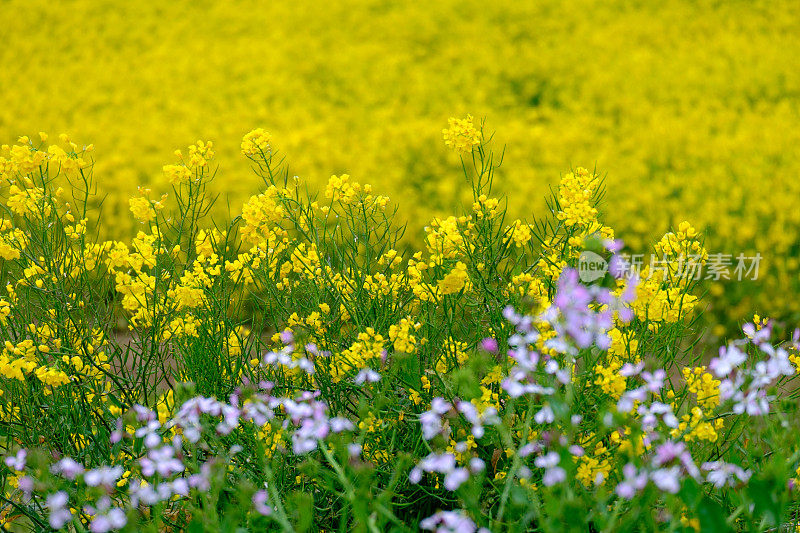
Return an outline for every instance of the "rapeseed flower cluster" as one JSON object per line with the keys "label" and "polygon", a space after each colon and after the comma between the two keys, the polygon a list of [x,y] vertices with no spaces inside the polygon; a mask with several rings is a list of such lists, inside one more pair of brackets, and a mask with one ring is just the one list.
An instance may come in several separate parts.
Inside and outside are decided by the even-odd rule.
{"label": "rapeseed flower cluster", "polygon": [[[102,155],[94,169],[104,204],[104,238],[131,238],[140,227],[128,214],[128,202],[138,184],[153,189],[155,199],[172,183],[192,179],[187,165],[168,165],[166,185],[155,171],[168,161],[173,147],[187,145],[198,134],[220,141],[214,147],[225,182],[216,180],[213,192],[231,193],[233,206],[249,198],[259,182],[240,153],[269,150],[273,141],[260,130],[242,141],[253,122],[266,124],[312,189],[321,189],[331,172],[370,177],[374,186],[397,200],[401,220],[416,221],[447,217],[453,205],[473,200],[461,181],[441,179],[452,165],[452,154],[432,149],[452,108],[459,107],[459,122],[470,108],[504,126],[496,140],[507,145],[502,189],[522,199],[508,204],[513,219],[545,206],[540,200],[572,161],[595,165],[605,170],[609,210],[604,217],[634,253],[650,253],[650,243],[685,219],[705,234],[709,253],[764,256],[758,281],[709,280],[709,319],[723,330],[755,310],[784,321],[800,317],[800,303],[790,295],[798,292],[800,217],[792,202],[800,192],[797,120],[799,75],[786,58],[800,54],[794,32],[800,16],[792,2],[709,3],[675,0],[656,12],[651,5],[579,0],[568,5],[556,1],[483,3],[448,0],[431,5],[395,4],[379,9],[352,1],[321,7],[315,3],[275,3],[262,10],[241,2],[202,9],[188,2],[115,6],[100,15],[96,2],[58,3],[14,0],[3,7],[4,19],[16,21],[4,36],[6,56],[0,82],[5,89],[0,136],[8,140],[21,131],[36,131],[42,126],[97,140]],[[72,146],[54,143],[53,154],[69,173],[92,160],[71,158]],[[478,124],[463,129],[463,148],[473,147]],[[420,248],[424,235],[407,231],[403,242]],[[21,142],[14,159],[25,158],[28,148]],[[33,160],[20,169],[25,176],[39,164]]]}
{"label": "rapeseed flower cluster", "polygon": [[449,127],[442,131],[444,138],[445,144],[457,153],[462,154],[472,152],[473,148],[480,144],[481,136],[481,132],[473,125],[473,116],[467,115],[464,119],[450,118],[448,122]]}

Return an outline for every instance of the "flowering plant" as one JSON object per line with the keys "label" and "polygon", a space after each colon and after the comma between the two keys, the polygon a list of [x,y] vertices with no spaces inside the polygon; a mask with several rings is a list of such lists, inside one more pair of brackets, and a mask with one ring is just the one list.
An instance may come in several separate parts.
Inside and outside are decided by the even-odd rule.
{"label": "flowering plant", "polygon": [[[506,220],[506,199],[492,196],[498,164],[488,136],[469,119],[453,120],[443,137],[459,155],[474,202],[462,215],[434,219],[425,229],[424,250],[404,252],[389,200],[346,175],[332,176],[321,198],[302,189],[263,129],[246,134],[241,149],[266,184],[226,227],[210,224],[213,144],[199,141],[163,170],[170,192],[157,200],[145,190],[129,204],[142,229],[131,242],[101,241],[88,206],[92,167],[88,149],[72,144],[58,150],[23,141],[0,160],[6,188],[0,252],[6,297],[0,300],[2,439],[5,453],[0,514],[15,529],[238,531],[242,530],[487,531],[635,530],[769,530],[795,523],[798,455],[793,444],[798,336],[780,344],[769,321],[758,319],[710,358],[696,351],[697,281],[679,266],[689,252],[701,261],[707,256],[698,233],[686,222],[655,245],[668,263],[659,271],[633,273],[621,255],[622,243],[599,218],[602,179],[581,167],[565,175],[549,201],[549,212],[530,223]],[[587,281],[580,270],[586,251],[606,262],[607,270]],[[67,201],[61,182],[85,193]]]}

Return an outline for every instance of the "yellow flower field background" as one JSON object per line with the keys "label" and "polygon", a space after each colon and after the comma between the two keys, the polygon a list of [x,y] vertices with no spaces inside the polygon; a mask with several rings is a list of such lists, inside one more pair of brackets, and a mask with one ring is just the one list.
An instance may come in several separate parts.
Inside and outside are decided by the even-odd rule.
{"label": "yellow flower field background", "polygon": [[409,225],[405,238],[410,245],[422,242],[424,223],[471,199],[468,185],[456,180],[459,158],[442,147],[442,130],[450,116],[484,117],[497,145],[507,147],[496,185],[508,195],[510,215],[528,218],[544,211],[543,196],[570,167],[586,166],[606,176],[604,219],[632,251],[641,251],[685,219],[704,232],[709,253],[763,255],[758,280],[709,284],[708,315],[719,327],[757,312],[795,324],[800,318],[800,208],[800,69],[789,58],[800,57],[800,4],[792,2],[587,1],[481,2],[471,0],[428,2],[354,1],[328,2],[134,2],[8,0],[0,6],[0,144],[12,144],[18,136],[65,132],[78,144],[94,143],[95,173],[102,194],[104,223],[125,237],[137,229],[127,204],[140,182],[167,191],[161,167],[174,161],[173,151],[203,138],[214,141],[220,177],[213,183],[219,193],[228,194],[229,216],[240,214],[242,203],[262,186],[239,151],[242,136],[255,127],[264,127],[295,173],[321,189],[332,174],[347,173],[389,196]]}

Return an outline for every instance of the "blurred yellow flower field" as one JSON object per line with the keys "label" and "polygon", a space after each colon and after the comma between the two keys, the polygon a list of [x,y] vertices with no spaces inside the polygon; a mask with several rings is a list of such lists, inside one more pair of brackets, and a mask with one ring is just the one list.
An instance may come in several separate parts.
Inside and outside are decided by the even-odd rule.
{"label": "blurred yellow flower field", "polygon": [[261,186],[241,152],[240,138],[257,125],[272,133],[271,144],[292,162],[291,170],[320,191],[331,175],[348,174],[389,196],[409,225],[405,240],[419,246],[425,223],[473,200],[468,185],[448,177],[460,163],[457,154],[441,150],[442,129],[450,116],[486,117],[495,133],[494,144],[507,146],[495,187],[511,196],[510,215],[530,219],[545,208],[541,198],[571,167],[589,166],[606,176],[605,218],[632,251],[643,251],[669,228],[686,219],[705,234],[708,253],[763,255],[758,281],[710,285],[709,315],[722,324],[756,312],[796,322],[800,305],[794,295],[800,287],[800,149],[800,71],[789,58],[800,57],[800,4],[789,2],[608,2],[590,1],[401,3],[381,1],[301,2],[52,2],[11,0],[0,5],[0,95],[0,143],[13,144],[20,135],[66,132],[75,143],[94,143],[95,177],[106,198],[103,209],[104,226],[126,236],[137,230],[128,205],[140,183],[150,183],[156,196],[169,189],[162,167],[174,162],[173,150],[202,138],[214,141],[220,176],[213,184],[216,192],[230,194],[230,215]]}

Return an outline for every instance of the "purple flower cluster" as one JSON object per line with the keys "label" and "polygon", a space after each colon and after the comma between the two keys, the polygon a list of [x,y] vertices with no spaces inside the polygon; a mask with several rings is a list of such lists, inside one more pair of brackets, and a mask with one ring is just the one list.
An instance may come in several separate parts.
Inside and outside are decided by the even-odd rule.
{"label": "purple flower cluster", "polygon": [[72,514],[69,509],[68,504],[68,494],[64,491],[59,491],[54,493],[47,495],[45,499],[45,506],[48,511],[48,517],[49,525],[54,529],[61,529],[72,520]]}
{"label": "purple flower cluster", "polygon": [[423,530],[433,531],[437,533],[489,533],[489,530],[485,528],[478,529],[475,523],[462,511],[441,511],[429,517],[420,521],[419,527]]}
{"label": "purple flower cluster", "polygon": [[[656,446],[649,465],[639,471],[631,462],[623,468],[623,479],[616,487],[617,494],[622,498],[631,499],[651,481],[661,491],[673,494],[678,492],[682,480],[688,476],[700,481],[700,473],[685,443],[668,440]],[[671,405],[656,400],[648,403],[648,398],[660,398],[666,379],[666,373],[662,368],[651,372],[643,371],[644,365],[626,363],[620,370],[621,375],[640,379],[643,385],[625,392],[618,401],[617,408],[619,412],[631,412],[635,409],[643,434],[643,443],[647,445],[655,445],[663,436],[658,430],[662,425],[669,430],[678,427],[679,423]],[[709,472],[705,480],[720,488],[728,483],[731,487],[737,479],[743,483],[749,479],[750,473],[735,465],[719,461],[704,463],[702,469]],[[731,372],[746,359],[744,354],[735,346],[720,350],[720,358],[712,360],[710,367],[716,372],[722,371]]]}
{"label": "purple flower cluster", "polygon": [[[144,451],[138,462],[141,478],[134,476],[121,485],[127,485],[128,504],[132,509],[142,504],[150,506],[173,499],[187,497],[194,491],[204,492],[210,490],[213,464],[225,459],[212,455],[191,472],[186,448],[201,443],[206,430],[221,436],[228,435],[243,423],[253,423],[260,427],[274,421],[291,432],[294,454],[313,452],[329,434],[353,430],[354,426],[349,419],[328,416],[327,404],[318,400],[319,392],[304,392],[294,399],[275,397],[269,394],[271,384],[262,382],[260,392],[250,395],[245,402],[240,402],[239,392],[233,393],[227,403],[213,398],[198,396],[183,403],[170,421],[162,425],[154,411],[140,405],[132,409],[137,426],[130,435],[124,431],[121,419],[111,441],[118,442],[126,438],[139,439],[144,446]],[[89,528],[93,533],[117,530],[127,525],[124,507],[114,507],[109,495],[115,491],[125,471],[121,465],[105,465],[90,469],[69,457],[63,457],[49,467],[51,473],[68,481],[102,489],[105,495],[83,507],[84,514],[92,517]],[[50,525],[55,529],[62,528],[74,518],[68,507],[68,493],[62,490],[45,495],[45,506],[48,510]],[[23,449],[4,459],[7,468],[23,473],[27,466],[27,451]],[[253,506],[256,512],[266,516],[271,513],[267,492],[261,489],[253,497]],[[33,479],[20,477],[20,487],[33,491]],[[232,455],[241,452],[241,446],[233,446],[228,453]],[[171,431],[173,437],[164,440]]]}
{"label": "purple flower cluster", "polygon": [[[719,357],[712,359],[708,367],[720,380],[720,401],[731,401],[733,413],[754,416],[769,414],[770,403],[774,398],[767,393],[768,388],[781,378],[794,375],[796,370],[790,360],[787,350],[782,347],[775,348],[770,342],[772,328],[768,325],[759,331],[753,324],[747,324],[742,328],[747,338],[735,341],[725,347],[720,348]],[[742,366],[747,360],[747,355],[742,348],[749,344],[755,346],[759,351],[767,356],[766,360],[757,361],[751,369]]]}
{"label": "purple flower cluster", "polygon": [[622,498],[631,499],[651,481],[660,490],[666,493],[675,494],[680,490],[681,483],[687,476],[701,482],[701,470],[707,472],[705,481],[720,489],[726,486],[732,487],[748,482],[753,472],[744,469],[739,466],[721,461],[706,462],[698,469],[690,453],[683,442],[666,441],[655,448],[655,453],[651,456],[649,465],[639,470],[631,463],[626,464],[623,468],[624,479],[616,486],[616,493]]}
{"label": "purple flower cluster", "polygon": [[282,422],[284,428],[295,427],[292,433],[293,451],[298,455],[316,450],[318,441],[325,439],[329,434],[351,430],[355,427],[347,418],[329,418],[327,404],[316,399],[321,395],[319,391],[304,391],[296,399],[273,397],[268,392],[271,388],[271,384],[262,382],[261,387],[265,392],[255,395],[241,406],[237,394],[232,395],[229,403],[221,402],[213,398],[196,397],[187,401],[181,407],[168,427],[179,427],[190,442],[197,442],[200,438],[203,425],[202,416],[206,415],[221,419],[215,427],[218,434],[227,435],[243,422],[251,422],[261,427],[276,418],[276,410],[281,407],[286,416]]}
{"label": "purple flower cluster", "polygon": [[[599,286],[585,286],[580,282],[578,273],[575,269],[565,268],[560,276],[553,304],[544,314],[543,318],[553,325],[558,335],[557,349],[563,352],[565,347],[564,340],[569,339],[580,349],[596,346],[606,350],[611,344],[611,340],[607,333],[613,326],[613,311],[610,306],[615,302],[609,290]],[[595,309],[599,304],[605,307],[598,313]]]}
{"label": "purple flower cluster", "polygon": [[459,413],[472,425],[471,432],[476,439],[482,438],[484,434],[484,426],[498,424],[500,420],[496,409],[491,406],[480,412],[472,403],[460,400],[456,401],[455,406],[442,398],[437,397],[432,400],[430,410],[421,413],[420,420],[423,436],[428,441],[440,434],[449,438],[449,426],[444,421],[444,415],[451,412]]}
{"label": "purple flower cluster", "polygon": [[380,381],[381,377],[379,373],[370,368],[365,368],[359,371],[359,372],[353,380],[356,385],[360,386],[366,383],[376,383]]}
{"label": "purple flower cluster", "polygon": [[638,471],[633,463],[627,463],[623,468],[623,473],[624,479],[616,486],[616,492],[621,498],[632,499],[638,491],[642,491],[648,482],[648,476],[646,472]]}
{"label": "purple flower cluster", "polygon": [[[123,476],[123,470],[121,466],[102,466],[88,470],[81,464],[69,457],[64,457],[50,467],[50,471],[54,474],[70,481],[81,482],[87,487],[99,487],[103,489],[103,495],[93,504],[86,503],[83,507],[83,512],[92,518],[88,529],[94,533],[102,533],[122,529],[127,523],[126,513],[122,507],[114,506],[109,495],[114,491],[117,481]],[[64,489],[45,495],[45,506],[48,511],[48,519],[50,526],[54,529],[61,529],[73,520],[73,516],[68,507],[69,496]]]}
{"label": "purple flower cluster", "polygon": [[262,489],[253,494],[252,501],[253,507],[257,512],[263,516],[268,516],[272,514],[272,507],[268,503],[268,495],[266,489]]}
{"label": "purple flower cluster", "polygon": [[636,411],[639,416],[639,422],[645,435],[645,442],[655,441],[658,437],[656,430],[660,422],[669,428],[677,428],[679,423],[671,405],[662,402],[657,400],[650,403],[645,403],[650,396],[659,397],[665,383],[666,373],[663,369],[658,369],[652,372],[643,371],[644,363],[635,364],[625,363],[620,370],[620,374],[625,377],[637,377],[644,382],[641,386],[627,390],[622,394],[617,404],[617,411],[624,413],[631,412],[636,406]]}
{"label": "purple flower cluster", "polygon": [[[702,464],[703,477],[685,443],[664,439],[680,424],[671,404],[662,402],[667,375],[664,369],[646,371],[643,363],[626,363],[620,370],[620,375],[640,382],[635,388],[624,391],[617,403],[617,412],[635,414],[643,433],[643,444],[653,449],[642,468],[628,462],[622,469],[622,478],[616,487],[617,496],[630,500],[650,483],[664,493],[676,494],[685,478],[707,482],[719,488],[748,482],[752,472],[721,460]],[[547,341],[548,347],[568,356],[588,347],[608,348],[610,341],[607,332],[613,325],[614,312],[624,322],[633,319],[629,304],[635,299],[636,278],[628,278],[624,292],[618,299],[603,287],[588,287],[581,284],[575,270],[565,269],[560,279],[553,305],[538,318],[555,327],[558,336]],[[744,329],[748,339],[736,342],[720,350],[720,356],[711,361],[709,368],[722,382],[720,386],[721,401],[732,400],[734,413],[763,414],[768,411],[767,387],[782,377],[795,374],[786,349],[771,346],[768,328],[759,331],[749,323]],[[509,340],[509,355],[515,363],[501,387],[512,397],[527,395],[553,397],[559,386],[570,381],[570,373],[551,358],[544,358],[530,348],[539,338],[534,319],[507,308],[503,314],[516,330]],[[543,441],[524,444],[517,452],[521,458],[537,452],[533,465],[544,470],[542,483],[548,487],[566,480],[566,470],[560,466],[561,455],[547,444],[548,432],[543,432]],[[740,367],[748,359],[741,346],[750,342],[768,357],[748,370]],[[533,417],[535,423],[541,425],[553,424],[556,417],[550,401],[544,401]],[[429,411],[426,422],[429,436],[440,432],[439,418]],[[583,456],[583,449],[575,444],[569,450],[574,457]]]}
{"label": "purple flower cluster", "polygon": [[[551,324],[557,333],[556,337],[546,340],[545,345],[559,353],[574,357],[578,350],[595,346],[607,350],[612,342],[607,332],[612,328],[615,312],[620,321],[629,322],[634,315],[629,305],[635,298],[636,278],[628,278],[626,287],[619,299],[609,290],[600,286],[586,286],[581,283],[576,270],[566,267],[559,279],[556,295],[552,305],[539,316],[539,320]],[[509,307],[504,310],[504,316],[517,330],[509,339],[509,356],[516,362],[502,386],[511,397],[518,397],[529,394],[550,395],[555,392],[554,386],[571,382],[570,365],[563,365],[550,358],[539,368],[542,358],[538,352],[529,349],[540,337],[532,317],[519,314]],[[547,379],[544,384],[540,379],[542,371],[555,377],[555,382]]]}
{"label": "purple flower cluster", "polygon": [[127,523],[127,519],[125,513],[121,508],[112,506],[111,499],[107,496],[102,496],[94,506],[90,505],[84,506],[84,512],[92,518],[89,528],[89,530],[95,533],[102,533],[122,529]]}
{"label": "purple flower cluster", "polygon": [[447,490],[454,491],[458,489],[461,485],[469,479],[470,474],[482,472],[485,468],[485,464],[481,459],[473,458],[469,463],[469,468],[459,467],[454,455],[450,453],[439,454],[431,453],[426,457],[415,467],[414,467],[409,475],[409,480],[414,484],[420,483],[424,472],[431,473],[437,473],[445,475],[444,485]]}
{"label": "purple flower cluster", "polygon": [[276,351],[271,351],[265,354],[262,361],[265,366],[282,367],[289,369],[299,368],[312,376],[315,372],[315,368],[312,361],[305,357],[293,358],[294,347],[292,343]]}
{"label": "purple flower cluster", "polygon": [[[504,311],[504,317],[515,326],[516,332],[508,340],[510,348],[508,355],[514,360],[515,364],[509,371],[508,377],[504,379],[501,385],[506,392],[514,399],[528,394],[543,395],[552,395],[556,390],[548,384],[544,386],[540,381],[541,370],[539,366],[541,359],[540,354],[528,348],[539,339],[539,333],[536,329],[531,317],[519,314],[511,307],[507,307]],[[555,374],[560,383],[568,383],[572,377],[567,369],[561,369],[556,361],[550,359],[544,366],[544,371],[549,374]]]}
{"label": "purple flower cluster", "polygon": [[315,399],[319,395],[318,391],[314,393],[305,392],[298,401],[290,400],[283,400],[282,404],[287,414],[297,429],[292,435],[293,449],[294,453],[299,454],[307,453],[316,449],[319,441],[323,440],[331,433],[337,433],[354,430],[354,425],[350,420],[338,417],[330,419],[327,414],[328,409],[326,404]]}
{"label": "purple flower cluster", "polygon": [[13,456],[9,456],[4,459],[5,465],[11,470],[20,472],[24,470],[26,466],[27,462],[27,450],[21,449]]}
{"label": "purple flower cluster", "polygon": [[563,482],[566,478],[566,471],[560,466],[560,456],[556,451],[551,451],[537,457],[534,461],[535,466],[545,470],[542,481],[545,486],[551,486]]}
{"label": "purple flower cluster", "polygon": [[740,483],[747,483],[752,475],[751,471],[743,469],[737,465],[732,464],[721,461],[705,462],[701,467],[702,470],[709,472],[705,479],[719,489],[727,486],[733,487]]}
{"label": "purple flower cluster", "polygon": [[[449,413],[459,413],[471,426],[471,435],[476,439],[481,439],[485,433],[485,425],[499,425],[500,421],[496,408],[490,407],[480,411],[470,402],[459,400],[452,404],[437,396],[431,403],[431,410],[424,412],[419,416],[424,440],[430,440],[440,434],[449,439],[450,431],[449,424],[444,422],[443,417]],[[445,474],[444,484],[446,489],[454,491],[469,479],[470,474],[482,472],[485,468],[484,462],[478,458],[472,458],[469,462],[468,468],[458,466],[454,455],[450,453],[439,454],[431,453],[415,466],[410,473],[409,480],[415,484],[420,482],[423,472]],[[454,450],[461,454],[467,451],[467,442],[457,442]]]}

